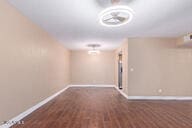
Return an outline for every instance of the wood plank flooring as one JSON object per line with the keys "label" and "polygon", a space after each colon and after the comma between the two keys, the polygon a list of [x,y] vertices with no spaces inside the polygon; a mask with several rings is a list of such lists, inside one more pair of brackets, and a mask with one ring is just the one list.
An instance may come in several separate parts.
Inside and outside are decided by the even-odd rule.
{"label": "wood plank flooring", "polygon": [[120,94],[116,89],[112,88],[96,88],[92,87],[82,88],[73,87],[75,88],[70,88],[66,91],[50,102],[34,112],[30,115],[24,119],[25,123],[24,125],[16,125],[11,128],[192,128],[192,101],[129,101]]}

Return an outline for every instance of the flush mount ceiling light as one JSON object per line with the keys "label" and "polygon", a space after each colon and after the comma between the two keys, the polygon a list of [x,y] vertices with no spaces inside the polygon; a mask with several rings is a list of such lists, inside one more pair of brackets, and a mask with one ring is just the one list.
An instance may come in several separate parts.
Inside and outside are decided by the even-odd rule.
{"label": "flush mount ceiling light", "polygon": [[133,12],[132,9],[127,6],[115,5],[117,6],[113,6],[106,9],[102,11],[99,15],[99,21],[101,25],[108,27],[116,27],[124,25],[128,23],[132,20],[133,16]]}
{"label": "flush mount ceiling light", "polygon": [[95,48],[97,48],[101,46],[102,45],[96,44],[90,44],[86,46],[91,47],[91,50],[88,51],[88,54],[95,55],[100,54],[100,51]]}

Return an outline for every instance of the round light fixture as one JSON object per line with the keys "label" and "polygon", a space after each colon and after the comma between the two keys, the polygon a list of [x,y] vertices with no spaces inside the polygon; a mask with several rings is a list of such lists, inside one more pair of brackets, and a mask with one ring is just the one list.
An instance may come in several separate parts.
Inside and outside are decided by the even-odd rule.
{"label": "round light fixture", "polygon": [[102,11],[99,15],[99,21],[101,25],[108,27],[116,27],[124,25],[128,23],[132,20],[133,16],[133,10],[127,6],[123,6],[119,5],[120,6],[113,6],[106,9]]}

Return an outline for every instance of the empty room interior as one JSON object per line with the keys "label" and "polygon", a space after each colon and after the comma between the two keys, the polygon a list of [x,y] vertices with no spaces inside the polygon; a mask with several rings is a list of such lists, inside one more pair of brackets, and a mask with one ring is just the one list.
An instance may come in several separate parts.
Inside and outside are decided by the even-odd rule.
{"label": "empty room interior", "polygon": [[0,128],[192,128],[192,0],[0,0]]}

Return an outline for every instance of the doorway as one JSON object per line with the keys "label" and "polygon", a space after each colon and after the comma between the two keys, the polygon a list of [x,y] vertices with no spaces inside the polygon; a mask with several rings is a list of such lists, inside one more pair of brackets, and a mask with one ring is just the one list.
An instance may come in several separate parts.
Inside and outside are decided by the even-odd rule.
{"label": "doorway", "polygon": [[122,52],[123,51],[119,52],[118,57],[118,87],[119,89],[123,89],[122,84],[123,80],[122,82],[123,76],[123,67],[122,58],[123,54],[122,56]]}

